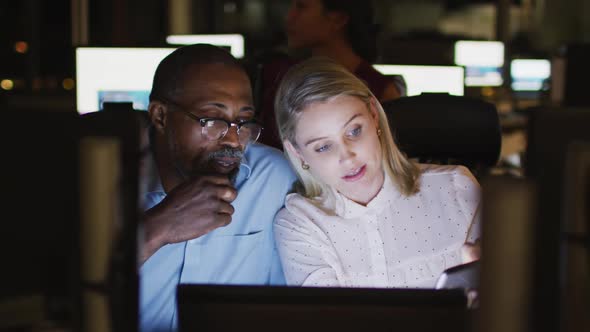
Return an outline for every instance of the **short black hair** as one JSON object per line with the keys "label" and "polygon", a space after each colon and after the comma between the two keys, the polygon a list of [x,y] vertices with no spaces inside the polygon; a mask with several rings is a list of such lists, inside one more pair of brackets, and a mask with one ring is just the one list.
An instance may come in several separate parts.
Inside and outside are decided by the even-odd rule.
{"label": "short black hair", "polygon": [[167,56],[159,63],[154,76],[152,88],[149,98],[150,102],[156,100],[165,100],[170,99],[172,94],[179,88],[183,81],[185,72],[190,66],[199,65],[217,64],[217,63],[231,66],[235,66],[243,70],[244,69],[240,62],[235,58],[226,50],[220,47],[208,44],[194,44],[180,47]]}
{"label": "short black hair", "polygon": [[346,29],[347,38],[353,49],[357,54],[368,62],[373,63],[377,58],[377,36],[380,26],[374,22],[374,11],[371,1],[361,0],[322,0],[323,8],[328,11],[335,11],[344,13],[350,17]]}

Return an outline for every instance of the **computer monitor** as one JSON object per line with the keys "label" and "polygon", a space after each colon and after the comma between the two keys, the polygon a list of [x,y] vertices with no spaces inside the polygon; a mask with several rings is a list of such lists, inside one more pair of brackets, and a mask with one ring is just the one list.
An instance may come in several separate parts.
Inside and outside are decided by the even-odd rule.
{"label": "computer monitor", "polygon": [[547,59],[513,59],[510,63],[510,67],[511,87],[514,92],[540,92],[548,89],[548,80],[550,79],[551,71],[551,62]]}
{"label": "computer monitor", "polygon": [[377,330],[424,331],[469,331],[469,314],[465,292],[460,289],[384,289],[258,286],[184,285],[178,287],[177,296],[180,331],[252,331],[263,332],[278,331],[361,331],[370,326]]}
{"label": "computer monitor", "polygon": [[474,41],[460,40],[455,43],[454,50],[454,64],[465,67],[465,84],[467,87],[486,86],[501,86],[503,83],[502,72],[502,68],[504,64],[504,44],[499,41]]}
{"label": "computer monitor", "polygon": [[239,59],[244,57],[245,53],[244,38],[242,34],[214,34],[208,35],[202,34],[204,35],[171,35],[166,38],[166,43],[173,45],[183,45],[204,43],[219,46],[228,49],[233,56]]}
{"label": "computer monitor", "polygon": [[103,102],[133,102],[133,108],[140,110],[147,110],[154,73],[160,61],[176,48],[130,48],[108,47],[77,47],[76,52],[76,89],[77,109],[80,114],[101,110]]}
{"label": "computer monitor", "polygon": [[464,95],[464,69],[459,66],[441,66],[419,65],[401,65],[377,64],[373,67],[378,71],[385,75],[402,75],[407,85],[407,96],[412,96],[419,95],[423,93],[446,93],[460,96]]}

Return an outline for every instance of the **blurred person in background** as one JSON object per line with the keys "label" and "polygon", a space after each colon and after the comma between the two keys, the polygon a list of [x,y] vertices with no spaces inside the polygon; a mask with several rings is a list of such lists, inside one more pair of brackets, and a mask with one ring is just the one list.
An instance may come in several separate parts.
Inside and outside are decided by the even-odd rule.
{"label": "blurred person in background", "polygon": [[[371,66],[377,57],[377,26],[374,22],[373,8],[370,1],[352,0],[293,0],[286,18],[286,28],[287,40],[289,49],[305,53],[314,56],[325,56],[331,58],[361,79],[381,102],[394,99],[404,95],[405,85],[403,81],[397,81],[378,72]],[[263,67],[261,77],[262,95],[261,100],[260,121],[264,128],[261,137],[261,142],[281,149],[282,145],[278,135],[273,105],[277,88],[282,78],[288,69],[302,59],[293,57],[287,57],[271,61]]]}

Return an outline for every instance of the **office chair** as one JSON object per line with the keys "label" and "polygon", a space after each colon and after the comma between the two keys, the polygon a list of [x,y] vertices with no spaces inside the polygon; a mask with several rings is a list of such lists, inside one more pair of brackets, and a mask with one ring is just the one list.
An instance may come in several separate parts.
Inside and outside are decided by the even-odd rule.
{"label": "office chair", "polygon": [[441,93],[432,93],[409,97],[404,97],[383,103],[393,135],[400,150],[409,157],[424,163],[451,164],[459,164],[468,167],[477,178],[481,176],[497,163],[499,157],[501,145],[501,131],[496,107],[492,104],[478,99]]}

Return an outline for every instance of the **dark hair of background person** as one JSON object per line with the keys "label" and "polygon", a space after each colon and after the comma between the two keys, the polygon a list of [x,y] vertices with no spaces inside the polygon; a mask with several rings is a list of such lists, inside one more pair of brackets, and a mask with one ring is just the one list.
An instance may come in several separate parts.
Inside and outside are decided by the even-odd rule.
{"label": "dark hair of background person", "polygon": [[377,58],[377,34],[379,29],[378,25],[374,23],[374,17],[373,6],[370,0],[322,0],[325,11],[336,11],[345,13],[350,17],[347,26],[347,38],[355,52],[362,58],[371,63],[375,62]]}
{"label": "dark hair of background person", "polygon": [[155,73],[151,92],[149,98],[150,102],[156,100],[167,100],[172,98],[172,96],[183,83],[184,74],[188,67],[196,65],[205,65],[217,63],[231,66],[235,66],[243,70],[244,69],[240,62],[235,58],[229,52],[222,48],[208,44],[194,44],[178,48],[163,59],[158,66]]}

